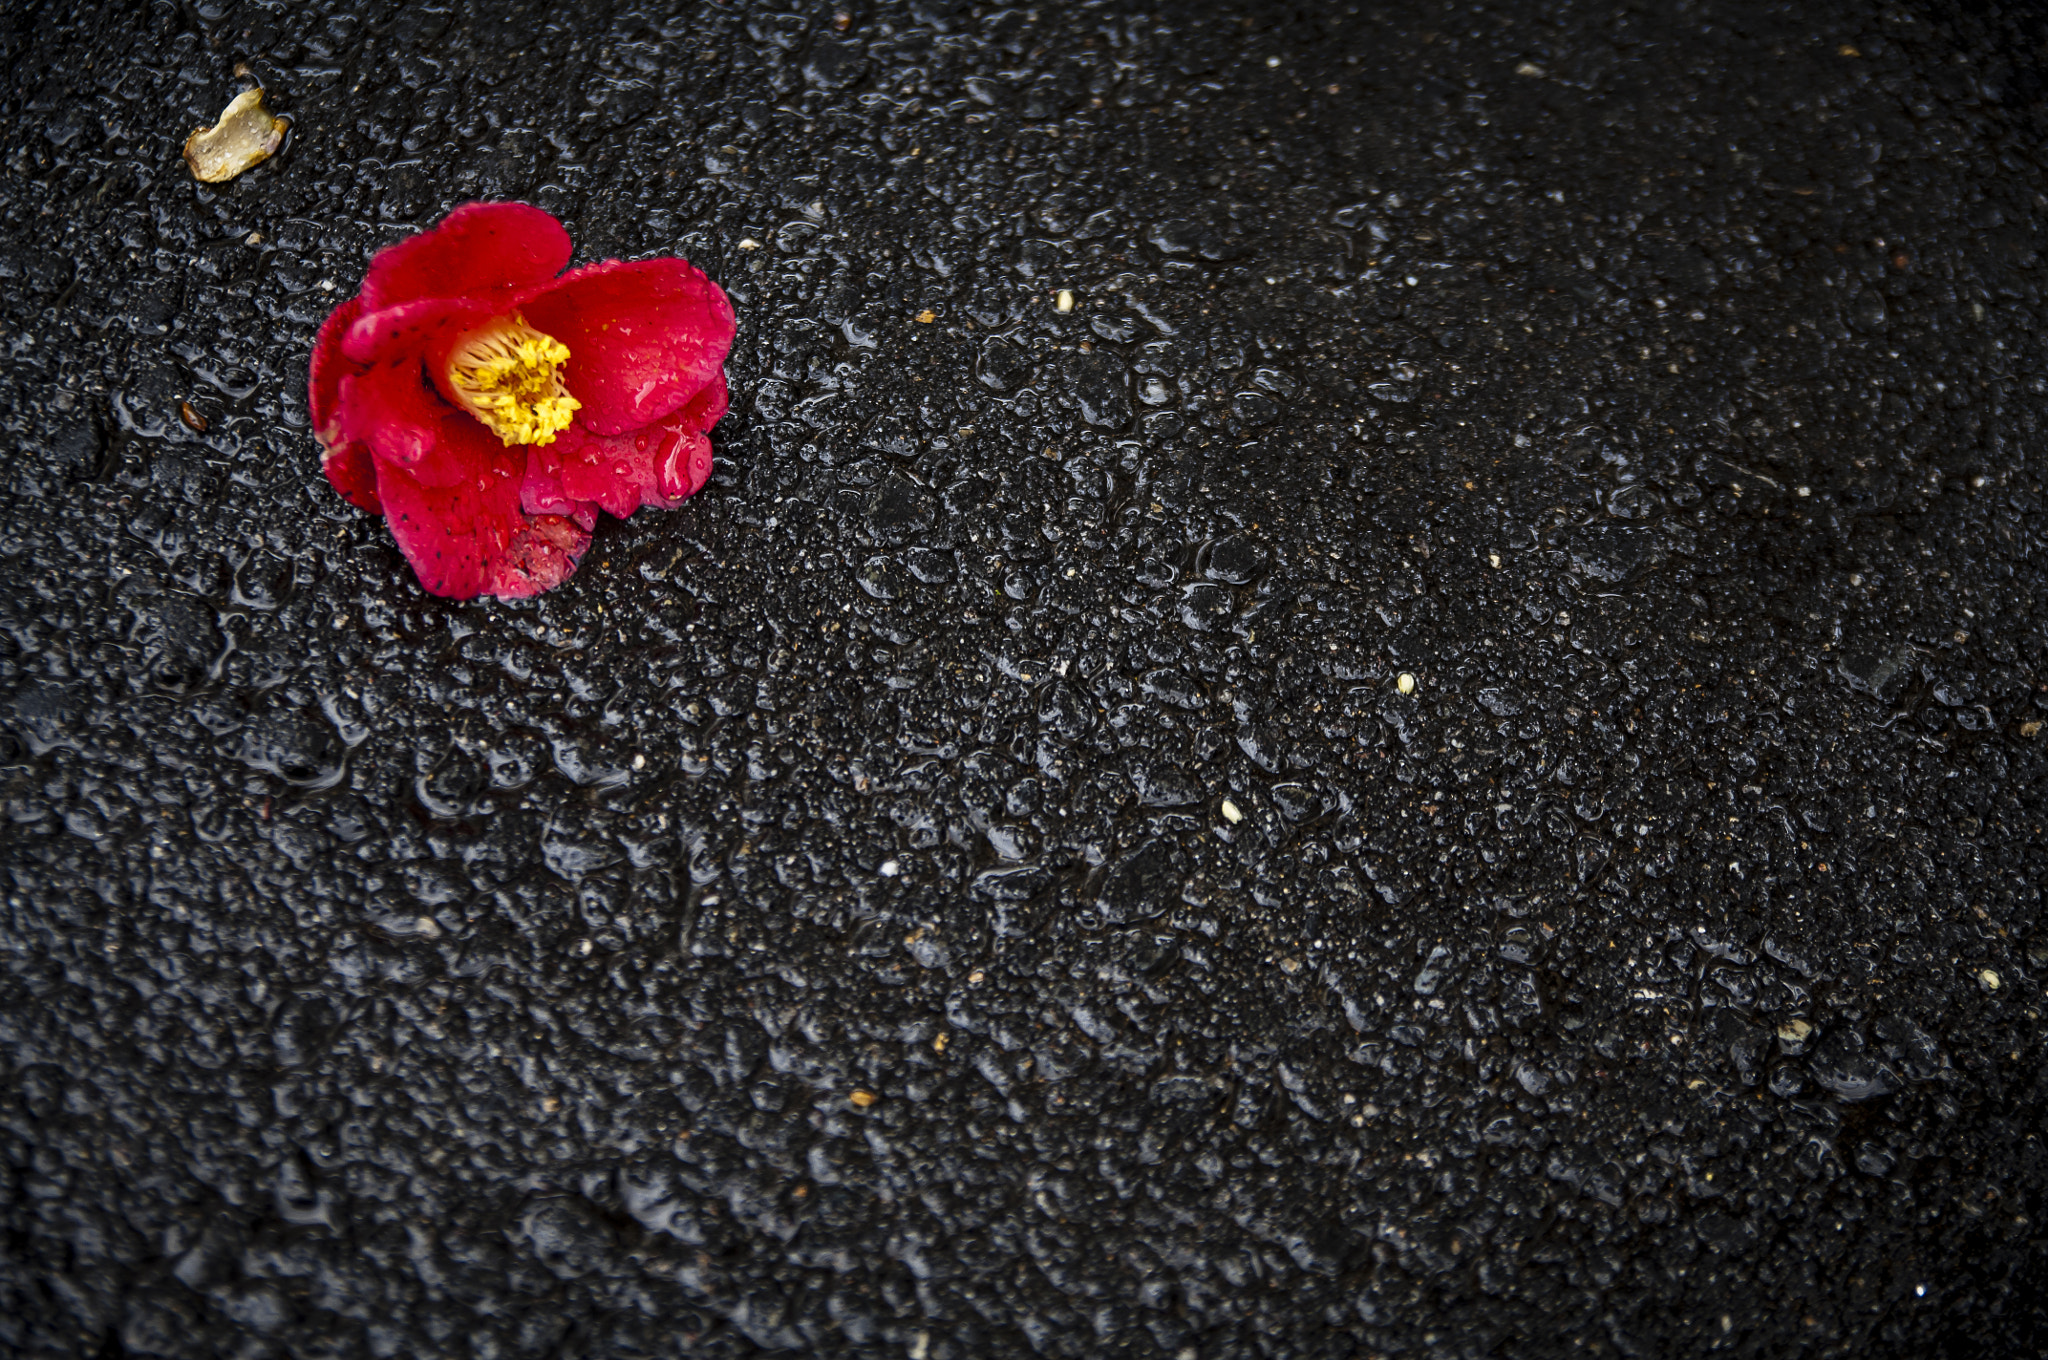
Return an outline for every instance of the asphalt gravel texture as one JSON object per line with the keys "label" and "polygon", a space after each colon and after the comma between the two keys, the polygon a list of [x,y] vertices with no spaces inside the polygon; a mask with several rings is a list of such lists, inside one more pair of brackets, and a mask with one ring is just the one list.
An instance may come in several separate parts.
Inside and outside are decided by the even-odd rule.
{"label": "asphalt gravel texture", "polygon": [[[972,6],[947,0],[805,6],[154,2],[17,6],[1,24],[7,140],[0,180],[0,1095],[0,1354],[30,1357],[635,1357],[2032,1355],[2048,1347],[2042,897],[2047,697],[2044,23],[2024,10],[1833,3]],[[560,214],[584,259],[682,253],[724,283],[741,319],[713,482],[683,509],[606,522],[573,581],[535,601],[450,603],[423,594],[384,531],[321,480],[303,392],[312,334],[376,251],[469,200],[513,198]],[[278,156],[225,186],[194,184],[177,149],[252,79],[293,126]]]}

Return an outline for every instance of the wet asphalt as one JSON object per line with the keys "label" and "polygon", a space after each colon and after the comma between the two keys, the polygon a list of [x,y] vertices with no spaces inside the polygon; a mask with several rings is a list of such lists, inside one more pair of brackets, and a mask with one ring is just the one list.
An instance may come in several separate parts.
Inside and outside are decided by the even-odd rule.
{"label": "wet asphalt", "polygon": [[[7,137],[0,180],[0,1224],[0,1353],[30,1357],[1363,1356],[2028,1355],[2048,1348],[2042,902],[2048,706],[2043,22],[2023,9],[1880,4],[848,5],[156,4],[25,8],[0,21]],[[423,595],[382,529],[321,481],[302,386],[313,331],[381,247],[472,198],[524,198],[563,217],[583,259],[682,253],[726,285],[741,317],[713,482],[682,510],[606,522],[573,581],[538,601],[454,604]],[[195,186],[176,153],[239,89],[243,62],[294,126],[280,155],[228,185]]]}

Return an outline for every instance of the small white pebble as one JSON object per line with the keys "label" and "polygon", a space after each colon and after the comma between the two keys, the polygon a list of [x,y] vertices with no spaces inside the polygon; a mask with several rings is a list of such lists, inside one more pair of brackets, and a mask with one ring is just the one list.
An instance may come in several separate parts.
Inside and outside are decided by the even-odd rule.
{"label": "small white pebble", "polygon": [[740,250],[749,252],[762,249],[762,243],[752,237],[743,238],[737,243]]}
{"label": "small white pebble", "polygon": [[1810,497],[1812,493],[1811,486],[1802,485],[1796,488],[1799,497],[1804,498]]}
{"label": "small white pebble", "polygon": [[318,287],[325,292],[331,292],[335,290],[337,286],[336,282],[332,279],[324,279],[319,282]]}
{"label": "small white pebble", "polygon": [[899,861],[893,858],[883,861],[880,865],[878,871],[883,877],[895,877],[902,871]]}
{"label": "small white pebble", "polygon": [[1501,565],[1501,556],[1496,552],[1490,552],[1488,555],[1490,565],[1494,568],[1498,569]]}
{"label": "small white pebble", "polygon": [[1403,672],[1397,677],[1396,686],[1398,692],[1404,695],[1409,695],[1414,693],[1417,687],[1416,677],[1410,673]]}
{"label": "small white pebble", "polygon": [[1063,289],[1058,292],[1056,300],[1056,310],[1061,313],[1068,313],[1073,310],[1075,303],[1074,294],[1069,290]]}
{"label": "small white pebble", "polygon": [[631,760],[631,767],[636,770],[644,769],[646,765],[646,759],[643,753],[635,753]]}
{"label": "small white pebble", "polygon": [[575,947],[574,952],[581,956],[587,956],[593,951],[593,942],[587,939],[584,939],[579,941]]}
{"label": "small white pebble", "polygon": [[1221,811],[1226,820],[1234,825],[1241,822],[1245,816],[1234,802],[1226,798],[1221,805]]}
{"label": "small white pebble", "polygon": [[1981,984],[1989,991],[1997,991],[2002,984],[1999,974],[1993,970],[1987,968],[1980,971],[1977,976]]}
{"label": "small white pebble", "polygon": [[1281,65],[1281,58],[1277,56],[1269,56],[1266,60],[1266,65],[1270,68],[1276,68]]}

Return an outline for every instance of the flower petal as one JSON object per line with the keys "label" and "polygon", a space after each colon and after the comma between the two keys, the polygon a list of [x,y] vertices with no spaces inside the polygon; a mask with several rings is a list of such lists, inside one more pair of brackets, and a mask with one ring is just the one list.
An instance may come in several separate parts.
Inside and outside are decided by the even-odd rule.
{"label": "flower petal", "polygon": [[553,445],[530,449],[521,503],[529,513],[550,512],[585,518],[599,509],[623,519],[644,506],[673,509],[701,488],[711,472],[712,450],[709,440],[687,408],[652,426],[620,435],[600,436],[576,429]]}
{"label": "flower petal", "polygon": [[428,484],[445,484],[465,475],[443,467],[420,467],[440,441],[443,418],[455,411],[426,381],[423,369],[417,360],[381,365],[343,377],[334,421],[344,440],[366,446],[375,459],[408,469]]}
{"label": "flower petal", "polygon": [[712,383],[690,400],[678,414],[678,418],[698,430],[706,433],[722,419],[729,407],[729,395],[726,377],[722,369],[716,375]]}
{"label": "flower petal", "polygon": [[663,499],[647,498],[647,503],[670,509],[700,490],[708,480],[713,466],[713,451],[708,435],[690,430],[670,451],[661,465],[657,467],[655,489],[661,492]]}
{"label": "flower petal", "polygon": [[308,405],[310,420],[317,437],[325,441],[336,405],[340,380],[353,367],[342,352],[343,337],[361,311],[360,298],[351,298],[335,309],[321,325],[313,347],[308,378]]}
{"label": "flower petal", "polygon": [[608,261],[575,271],[518,301],[527,322],[566,344],[571,356],[563,371],[563,383],[582,405],[577,420],[595,435],[616,435],[660,421],[702,391],[719,371],[735,335],[734,313],[725,293],[698,270],[681,259],[665,258],[629,263]]}
{"label": "flower petal", "polygon": [[400,355],[430,355],[445,336],[493,315],[495,304],[462,298],[419,299],[380,310],[360,312],[340,337],[341,349],[348,359],[359,364],[383,363]]}
{"label": "flower petal", "polygon": [[561,479],[563,454],[579,448],[587,437],[573,425],[551,445],[529,447],[521,488],[521,506],[530,515],[552,514],[571,518],[587,530],[594,528],[600,507],[589,501],[571,500],[563,489]]}
{"label": "flower petal", "polygon": [[450,411],[441,421],[440,436],[428,461],[440,471],[459,468],[465,475],[442,485],[428,485],[404,468],[386,462],[378,467],[378,488],[393,536],[428,592],[457,599],[489,594],[510,599],[547,590],[569,577],[590,541],[587,531],[559,515],[530,518],[519,509],[523,448],[507,449],[466,414]]}
{"label": "flower petal", "polygon": [[342,338],[360,311],[360,300],[352,297],[327,317],[316,337],[309,369],[307,402],[311,425],[323,449],[322,469],[339,494],[360,508],[373,513],[380,513],[375,471],[367,448],[345,435],[338,419],[342,383],[353,375],[355,368],[342,352]]}
{"label": "flower petal", "polygon": [[377,490],[377,479],[374,461],[366,445],[352,441],[343,441],[327,448],[323,455],[322,468],[330,483],[345,499],[365,511],[382,514],[382,506]]}
{"label": "flower petal", "polygon": [[454,210],[436,227],[381,250],[373,259],[360,291],[365,311],[374,311],[425,298],[461,296],[485,300],[546,281],[568,263],[572,250],[569,234],[554,217],[537,208],[521,203],[469,203]]}

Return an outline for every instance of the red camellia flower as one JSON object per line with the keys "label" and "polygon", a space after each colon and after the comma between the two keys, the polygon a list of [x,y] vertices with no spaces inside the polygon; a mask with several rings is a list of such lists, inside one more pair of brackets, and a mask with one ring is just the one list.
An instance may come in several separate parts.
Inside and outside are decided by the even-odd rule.
{"label": "red camellia flower", "polygon": [[728,408],[722,365],[736,332],[734,314],[724,291],[684,260],[606,261],[561,274],[571,254],[570,238],[555,217],[525,204],[476,202],[457,209],[435,228],[378,252],[357,295],[335,310],[318,333],[311,361],[308,405],[330,483],[359,508],[386,516],[398,545],[428,592],[458,598],[527,596],[556,586],[573,572],[600,510],[624,518],[643,505],[675,507],[705,484],[713,461],[707,433]]}

